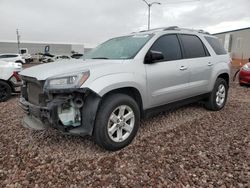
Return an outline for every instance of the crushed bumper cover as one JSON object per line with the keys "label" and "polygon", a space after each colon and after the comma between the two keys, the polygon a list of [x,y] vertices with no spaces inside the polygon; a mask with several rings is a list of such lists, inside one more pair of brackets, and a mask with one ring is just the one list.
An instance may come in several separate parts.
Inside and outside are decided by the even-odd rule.
{"label": "crushed bumper cover", "polygon": [[101,98],[97,95],[91,92],[86,98],[83,106],[81,110],[81,126],[75,127],[67,127],[63,126],[59,119],[57,112],[58,106],[63,104],[68,101],[68,97],[55,99],[50,102],[44,107],[34,105],[30,103],[21,97],[19,101],[19,105],[26,114],[24,118],[22,123],[24,127],[36,130],[43,130],[49,127],[55,128],[59,130],[65,134],[70,134],[84,136],[88,135],[90,136],[92,135],[95,123],[95,119]]}
{"label": "crushed bumper cover", "polygon": [[28,128],[34,130],[38,130],[38,131],[47,129],[49,126],[45,124],[38,119],[31,115],[27,115],[23,118],[22,125],[26,128]]}

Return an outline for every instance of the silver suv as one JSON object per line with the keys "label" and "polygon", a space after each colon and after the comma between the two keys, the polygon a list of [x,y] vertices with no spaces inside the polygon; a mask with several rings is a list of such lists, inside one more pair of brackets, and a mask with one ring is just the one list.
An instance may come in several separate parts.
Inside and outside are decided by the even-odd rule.
{"label": "silver suv", "polygon": [[98,145],[108,150],[118,150],[130,144],[137,132],[140,123],[140,119],[157,112],[192,102],[203,101],[207,109],[215,111],[221,110],[226,103],[229,85],[229,76],[231,59],[220,43],[217,38],[205,32],[174,27],[170,27],[135,33],[129,35],[111,39],[98,46],[85,56],[86,60],[73,60],[36,66],[20,72],[24,81],[20,102],[21,106],[27,113],[23,120],[23,125],[32,129],[41,130],[51,127],[61,130],[63,133],[83,136],[88,135],[92,136]]}

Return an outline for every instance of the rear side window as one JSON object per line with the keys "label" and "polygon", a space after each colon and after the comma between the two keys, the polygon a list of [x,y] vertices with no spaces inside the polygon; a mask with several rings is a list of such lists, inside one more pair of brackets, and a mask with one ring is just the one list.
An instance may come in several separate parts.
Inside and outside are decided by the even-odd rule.
{"label": "rear side window", "polygon": [[205,37],[205,38],[211,46],[217,55],[222,55],[227,54],[226,50],[225,50],[220,41],[216,38],[209,37]]}
{"label": "rear side window", "polygon": [[182,59],[181,47],[180,46],[178,39],[176,35],[167,35],[160,37],[153,45],[150,50],[155,51],[161,52],[163,54],[164,58],[163,62],[164,61],[169,61]]}
{"label": "rear side window", "polygon": [[6,55],[1,55],[0,58],[8,58],[8,56]]}
{"label": "rear side window", "polygon": [[18,55],[8,55],[8,58],[13,58],[18,57]]}
{"label": "rear side window", "polygon": [[206,51],[204,47],[204,45],[201,40],[197,36],[193,35],[180,35],[180,37],[184,50],[185,58],[195,58],[206,57],[207,55]]}
{"label": "rear side window", "polygon": [[18,57],[18,55],[13,55],[9,54],[7,55],[1,55],[0,58],[11,58]]}

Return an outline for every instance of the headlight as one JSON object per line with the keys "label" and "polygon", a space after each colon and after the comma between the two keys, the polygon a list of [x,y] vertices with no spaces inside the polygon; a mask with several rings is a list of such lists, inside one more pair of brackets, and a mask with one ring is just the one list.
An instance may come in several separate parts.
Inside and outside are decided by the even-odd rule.
{"label": "headlight", "polygon": [[88,71],[86,72],[84,72],[71,75],[64,75],[57,77],[47,79],[45,83],[45,89],[65,89],[76,88],[80,88],[83,83],[89,78],[90,74],[90,72]]}
{"label": "headlight", "polygon": [[246,71],[250,71],[250,66],[249,68],[248,64],[246,64],[241,68]]}

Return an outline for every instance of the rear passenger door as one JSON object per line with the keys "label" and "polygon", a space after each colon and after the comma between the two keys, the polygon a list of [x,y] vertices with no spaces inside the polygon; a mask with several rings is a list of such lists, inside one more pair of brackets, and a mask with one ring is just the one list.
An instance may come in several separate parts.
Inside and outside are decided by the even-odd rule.
{"label": "rear passenger door", "polygon": [[176,34],[170,34],[159,37],[161,38],[157,39],[150,49],[150,50],[160,52],[164,55],[164,59],[158,62],[151,64],[145,64],[146,69],[147,79],[148,97],[150,102],[150,106],[153,107],[162,105],[182,99],[186,98],[188,95],[189,70],[186,61],[182,59],[182,53],[180,43],[178,38]]}
{"label": "rear passenger door", "polygon": [[207,49],[200,38],[198,36],[194,35],[184,34],[180,34],[179,37],[182,45],[184,58],[186,62],[188,65],[190,71],[189,86],[189,95],[190,97],[194,96],[208,92],[208,89],[209,83],[211,79],[213,63],[214,63],[212,58],[209,53]]}

